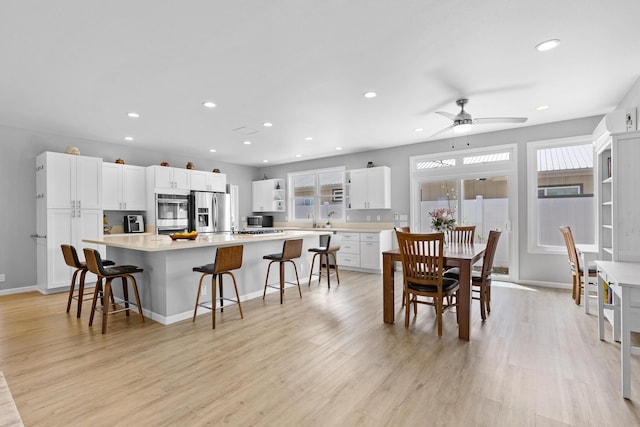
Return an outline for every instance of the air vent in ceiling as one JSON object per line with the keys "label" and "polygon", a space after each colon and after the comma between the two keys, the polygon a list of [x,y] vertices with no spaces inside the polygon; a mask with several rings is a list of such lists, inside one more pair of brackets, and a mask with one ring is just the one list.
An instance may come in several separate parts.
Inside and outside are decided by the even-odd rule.
{"label": "air vent in ceiling", "polygon": [[243,135],[249,135],[254,134],[258,132],[258,130],[257,130],[243,126],[232,130]]}

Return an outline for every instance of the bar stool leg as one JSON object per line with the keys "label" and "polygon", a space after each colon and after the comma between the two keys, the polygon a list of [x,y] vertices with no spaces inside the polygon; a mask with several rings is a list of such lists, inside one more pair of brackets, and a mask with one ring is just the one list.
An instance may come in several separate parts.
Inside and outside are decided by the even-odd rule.
{"label": "bar stool leg", "polygon": [[325,262],[325,266],[327,278],[327,283],[329,290],[330,288],[330,273],[329,258],[328,253],[325,253],[321,255],[321,261],[320,270],[322,270],[322,258],[324,255]]}
{"label": "bar stool leg", "polygon": [[280,304],[284,303],[283,302],[284,286],[284,278],[285,280],[284,271],[284,264],[283,262],[279,262],[279,269],[280,289]]}
{"label": "bar stool leg", "polygon": [[208,274],[204,273],[206,274],[202,274],[200,279],[199,282],[196,300],[192,322],[195,322],[197,314],[197,312],[199,304],[199,300],[201,293],[202,284],[204,277]]}
{"label": "bar stool leg", "polygon": [[99,277],[94,290],[94,296],[93,294],[91,313],[89,322],[89,326],[92,326],[94,318],[95,313],[98,294],[100,294],[102,303],[104,306],[104,296],[102,290],[102,277]]}
{"label": "bar stool leg", "polygon": [[80,273],[80,278],[78,294],[77,311],[77,318],[81,317],[82,306],[84,297],[85,281],[86,273],[87,275],[88,270],[83,270],[81,274]]}
{"label": "bar stool leg", "polygon": [[123,276],[121,277],[123,288],[123,290],[124,302],[126,310],[125,312],[127,317],[129,317],[129,312],[128,291],[128,287],[127,276]]}
{"label": "bar stool leg", "polygon": [[339,273],[337,259],[335,251],[330,254],[333,256],[334,261],[334,265],[336,273],[336,276],[338,284],[340,284]]}
{"label": "bar stool leg", "polygon": [[73,274],[72,277],[69,291],[67,307],[66,312],[68,313],[70,310],[71,303],[73,298],[73,294],[75,287],[75,283],[77,275],[79,271],[80,270],[76,269]]}
{"label": "bar stool leg", "polygon": [[106,335],[107,327],[107,323],[109,308],[109,301],[112,296],[112,292],[111,288],[112,282],[112,278],[108,278],[106,282],[104,291],[105,297],[105,304],[103,304],[103,310],[102,333]]}
{"label": "bar stool leg", "polygon": [[235,276],[230,272],[226,272],[226,274],[228,274],[231,276],[233,283],[235,291],[237,302],[239,308],[241,319],[243,319],[243,313],[240,301],[239,294],[237,287]]}
{"label": "bar stool leg", "polygon": [[293,264],[296,277],[297,284],[299,292],[300,298],[302,298],[302,295],[300,285],[299,278],[297,270],[297,267],[294,261],[293,260],[289,260],[289,262],[291,262]]}
{"label": "bar stool leg", "polygon": [[144,323],[145,321],[139,296],[139,294],[137,288],[137,284],[134,276],[129,276],[132,282],[132,286],[138,309],[141,322]]}
{"label": "bar stool leg", "polygon": [[219,274],[218,275],[218,281],[219,293],[219,297],[221,308],[221,313],[225,312],[224,311],[223,286],[223,273]]}
{"label": "bar stool leg", "polygon": [[216,283],[217,276],[216,274],[212,274],[211,284],[212,286],[212,329],[215,329],[216,311],[215,307],[217,298],[216,293],[217,284]]}
{"label": "bar stool leg", "polygon": [[318,253],[315,253],[312,258],[312,263],[311,265],[309,279],[308,286],[310,286],[312,277],[313,277],[313,269],[315,262],[316,258],[318,255]]}
{"label": "bar stool leg", "polygon": [[263,300],[265,299],[266,293],[267,288],[268,284],[270,269],[271,266],[273,262],[270,262],[268,266],[268,269],[265,281],[265,283],[263,295]]}

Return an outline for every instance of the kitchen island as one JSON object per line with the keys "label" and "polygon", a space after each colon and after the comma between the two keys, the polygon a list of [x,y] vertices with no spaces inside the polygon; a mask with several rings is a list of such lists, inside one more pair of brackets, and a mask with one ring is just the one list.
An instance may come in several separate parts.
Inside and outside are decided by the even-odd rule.
{"label": "kitchen island", "polygon": [[[301,284],[308,281],[311,256],[307,249],[318,246],[320,235],[330,234],[331,230],[297,230],[262,234],[201,234],[194,240],[173,240],[167,235],[139,235],[133,234],[113,236],[106,235],[101,239],[85,239],[84,242],[106,246],[106,257],[119,265],[126,264],[142,267],[144,272],[136,276],[144,315],[163,324],[170,324],[192,317],[200,274],[192,271],[194,267],[214,262],[216,247],[244,244],[242,268],[233,272],[236,278],[241,301],[262,296],[268,261],[263,259],[264,255],[281,252],[284,239],[303,238],[303,254],[296,262]],[[277,269],[272,272],[270,283],[278,282]],[[295,280],[295,275],[287,268],[287,280]],[[291,292],[289,298],[298,297],[297,292]],[[274,298],[274,303],[279,303],[279,298]],[[211,291],[209,283],[207,293]]]}

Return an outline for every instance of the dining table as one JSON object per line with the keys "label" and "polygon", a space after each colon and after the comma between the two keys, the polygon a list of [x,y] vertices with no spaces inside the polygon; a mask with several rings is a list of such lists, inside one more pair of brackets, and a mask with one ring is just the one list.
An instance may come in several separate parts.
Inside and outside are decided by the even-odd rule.
{"label": "dining table", "polygon": [[[457,297],[458,325],[458,338],[464,340],[470,341],[471,297],[471,274],[473,265],[483,258],[487,245],[476,243],[456,243],[450,242],[444,247],[443,254],[444,265],[448,267],[458,267],[460,285]],[[395,264],[402,259],[398,248],[382,252],[383,262],[383,322],[392,324],[395,320],[395,310],[394,306],[395,294]]]}

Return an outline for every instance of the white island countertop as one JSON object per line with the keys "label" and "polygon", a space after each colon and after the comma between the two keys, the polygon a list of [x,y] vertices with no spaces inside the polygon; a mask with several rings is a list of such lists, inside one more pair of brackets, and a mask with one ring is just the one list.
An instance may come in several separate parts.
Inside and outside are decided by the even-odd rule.
{"label": "white island countertop", "polygon": [[262,242],[272,240],[280,240],[322,235],[331,234],[332,229],[310,229],[308,230],[289,230],[275,233],[255,234],[233,234],[229,233],[217,234],[199,234],[195,240],[180,239],[174,241],[168,235],[138,234],[105,235],[102,239],[83,239],[83,242],[103,245],[110,247],[150,252],[168,251],[195,248],[217,246],[224,246],[236,244],[243,244],[255,242]]}

